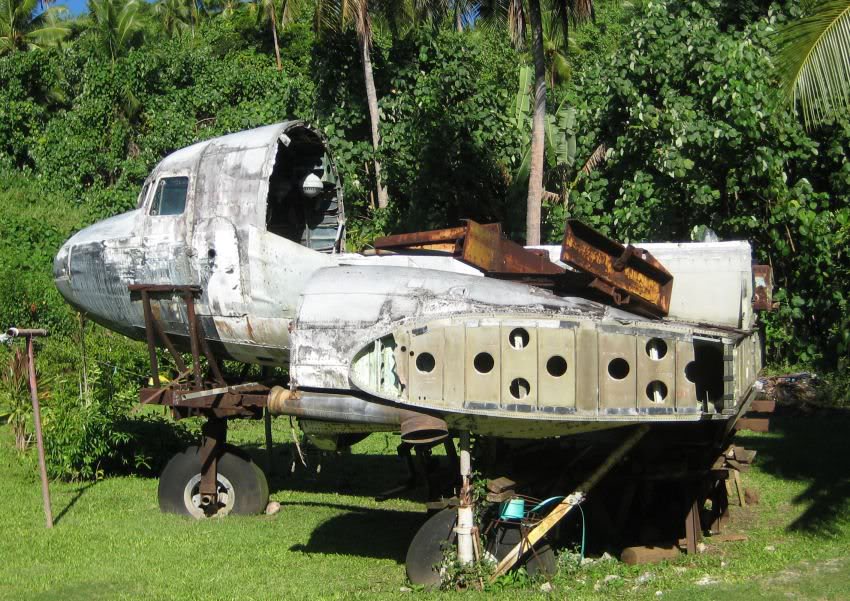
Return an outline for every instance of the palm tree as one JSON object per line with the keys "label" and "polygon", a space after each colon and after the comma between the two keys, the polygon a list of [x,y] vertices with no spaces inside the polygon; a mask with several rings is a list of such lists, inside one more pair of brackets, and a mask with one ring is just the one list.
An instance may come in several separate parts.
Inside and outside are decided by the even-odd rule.
{"label": "palm tree", "polygon": [[[368,0],[318,0],[316,7],[316,29],[327,31],[341,31],[348,27],[353,26],[356,32],[364,75],[373,149],[376,153],[380,147],[380,142],[378,102],[372,67],[371,55],[373,23]],[[374,170],[379,208],[386,208],[388,204],[388,195],[381,178],[381,165],[379,160],[374,158]]]}
{"label": "palm tree", "polygon": [[257,15],[259,21],[268,21],[270,24],[274,47],[277,68],[280,72],[282,68],[278,35],[278,26],[282,29],[288,24],[293,21],[298,12],[305,6],[304,0],[257,0]]}
{"label": "palm tree", "polygon": [[113,62],[128,50],[134,39],[143,27],[143,18],[141,13],[139,0],[88,0],[90,27],[104,50],[108,51]]}
{"label": "palm tree", "polygon": [[191,17],[189,8],[184,0],[159,0],[154,7],[154,12],[158,15],[161,27],[170,38],[185,31],[190,28]]}
{"label": "palm tree", "polygon": [[70,30],[58,21],[57,17],[64,11],[64,7],[49,7],[39,14],[35,14],[38,4],[38,0],[0,0],[0,55],[17,50],[22,50],[46,47],[58,44],[67,36]]}
{"label": "palm tree", "polygon": [[202,18],[206,13],[204,5],[199,4],[196,0],[159,0],[154,7],[154,11],[160,18],[161,24],[163,29],[170,38],[189,30],[194,38],[196,28]]}
{"label": "palm tree", "polygon": [[[546,95],[546,49],[543,13],[541,9],[541,0],[527,0],[527,7],[519,0],[491,0],[482,6],[482,17],[506,25],[516,46],[521,49],[524,45],[527,27],[531,28],[531,51],[534,68],[534,96],[528,189],[526,204],[526,245],[538,245],[540,241],[541,208],[543,193],[543,173],[545,153]],[[551,14],[551,37],[561,36],[565,54],[569,43],[569,27],[589,20],[595,17],[593,0],[545,0],[547,9]]]}
{"label": "palm tree", "polygon": [[841,109],[850,107],[850,0],[821,0],[814,5],[808,16],[790,23],[780,31],[777,38],[778,54],[778,65],[785,92],[794,106],[799,100],[806,125],[811,126],[821,122]]}

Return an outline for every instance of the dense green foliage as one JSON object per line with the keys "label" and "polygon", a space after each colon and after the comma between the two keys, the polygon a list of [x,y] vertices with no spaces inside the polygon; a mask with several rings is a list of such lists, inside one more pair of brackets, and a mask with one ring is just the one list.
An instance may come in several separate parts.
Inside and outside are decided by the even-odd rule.
{"label": "dense green foliage", "polygon": [[[530,58],[514,49],[507,33],[482,28],[414,27],[404,35],[378,31],[371,52],[381,113],[382,146],[378,152],[390,198],[388,210],[376,210],[371,169],[374,152],[355,32],[317,38],[307,18],[280,27],[281,71],[276,68],[270,31],[251,4],[226,4],[217,16],[185,15],[177,1],[157,12],[143,2],[116,20],[125,3],[120,0],[96,0],[97,15],[67,23],[72,35],[58,48],[7,52],[0,60],[0,324],[37,325],[49,328],[56,338],[44,348],[45,369],[56,377],[46,413],[57,432],[50,462],[59,476],[90,477],[108,466],[152,465],[157,453],[128,444],[133,430],[147,423],[127,416],[145,369],[140,348],[94,327],[88,393],[82,392],[79,322],[52,285],[51,258],[67,236],[85,225],[133,207],[143,178],[165,154],[199,140],[289,118],[304,118],[319,125],[330,140],[345,186],[350,248],[365,247],[376,234],[455,225],[463,218],[503,222],[508,233],[519,240],[524,229],[525,194],[517,193],[528,148],[528,124],[515,117],[519,72]],[[597,21],[575,32],[568,67],[549,94],[550,111],[575,109],[576,164],[565,167],[549,152],[545,186],[553,193],[544,213],[544,237],[558,242],[566,216],[578,217],[616,237],[628,240],[689,240],[695,231],[710,227],[723,239],[752,239],[759,261],[773,265],[781,309],[766,318],[769,358],[775,362],[833,369],[847,364],[850,336],[847,293],[850,288],[850,119],[841,118],[808,133],[778,95],[770,57],[771,34],[795,6],[770,13],[766,2],[654,0],[631,3],[597,2]],[[597,159],[587,175],[578,169],[596,152]]]}
{"label": "dense green foliage", "polygon": [[834,365],[850,351],[847,291],[850,283],[850,164],[846,158],[850,142],[850,128],[846,119],[808,134],[794,114],[783,109],[782,99],[775,91],[768,50],[772,21],[766,18],[719,36],[720,1],[698,3],[652,2],[633,23],[634,40],[609,62],[600,62],[576,78],[572,100],[580,109],[582,139],[587,152],[602,141],[610,147],[607,165],[593,174],[573,200],[572,213],[625,240],[659,239],[686,240],[695,226],[710,226],[723,239],[748,239],[754,243],[758,261],[773,265],[781,310],[768,317],[768,337],[772,358],[810,363],[821,358]]}

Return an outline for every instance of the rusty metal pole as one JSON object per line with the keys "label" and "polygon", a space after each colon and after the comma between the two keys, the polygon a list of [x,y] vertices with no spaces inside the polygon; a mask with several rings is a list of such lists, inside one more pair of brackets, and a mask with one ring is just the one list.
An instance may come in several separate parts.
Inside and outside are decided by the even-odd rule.
{"label": "rusty metal pole", "polygon": [[53,528],[53,521],[47,473],[41,424],[40,409],[38,398],[37,383],[34,359],[34,350],[33,337],[47,336],[47,331],[42,329],[26,329],[10,328],[6,334],[10,337],[26,337],[27,347],[29,384],[33,409],[41,483],[46,523],[48,529]]}

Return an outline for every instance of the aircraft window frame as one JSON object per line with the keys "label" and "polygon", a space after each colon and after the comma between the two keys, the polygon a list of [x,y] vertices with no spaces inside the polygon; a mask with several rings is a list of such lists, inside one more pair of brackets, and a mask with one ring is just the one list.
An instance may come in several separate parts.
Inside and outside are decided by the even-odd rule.
{"label": "aircraft window frame", "polygon": [[137,209],[143,209],[146,205],[147,198],[151,187],[152,181],[146,180],[143,185],[142,189],[137,200]]}
{"label": "aircraft window frame", "polygon": [[[191,182],[190,176],[184,174],[171,174],[165,175],[158,178],[154,187],[148,209],[148,215],[152,217],[179,217],[185,213],[188,201]],[[157,209],[161,209],[161,201],[157,200],[163,187],[170,180],[185,180],[185,191],[181,207],[179,212],[174,212],[160,213]],[[160,202],[160,206],[156,207],[158,202]]]}

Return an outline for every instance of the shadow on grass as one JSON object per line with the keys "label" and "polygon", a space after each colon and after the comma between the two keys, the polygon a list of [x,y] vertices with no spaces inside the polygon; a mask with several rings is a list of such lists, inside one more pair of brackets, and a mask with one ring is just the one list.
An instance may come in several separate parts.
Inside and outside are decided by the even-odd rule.
{"label": "shadow on grass", "polygon": [[[257,464],[266,471],[271,494],[282,491],[294,491],[308,493],[338,493],[373,498],[408,481],[409,475],[405,460],[393,454],[322,454],[311,452],[306,456],[306,468],[297,456],[292,454],[291,444],[276,444],[273,450],[271,474],[267,470],[268,460],[264,447],[260,445],[241,445],[240,448],[247,452]],[[422,474],[418,472],[415,487],[392,494],[390,498],[423,503],[427,501],[427,491]],[[445,478],[451,479],[448,462],[443,456],[437,459],[441,470],[446,470]]]}
{"label": "shadow on grass", "polygon": [[416,532],[426,519],[426,513],[376,509],[353,506],[304,502],[291,502],[287,505],[317,506],[338,508],[344,512],[320,524],[311,534],[307,544],[293,545],[289,550],[308,554],[315,553],[334,555],[350,555],[380,559],[388,559],[400,563],[404,563],[408,546]]}
{"label": "shadow on grass", "polygon": [[54,516],[54,525],[58,524],[64,517],[74,506],[85,493],[89,489],[95,485],[99,481],[91,481],[79,487],[74,491],[74,495],[71,499],[60,512]]}
{"label": "shadow on grass", "polygon": [[741,434],[737,439],[737,443],[758,451],[757,464],[761,470],[781,479],[807,482],[807,489],[793,500],[795,504],[807,506],[802,514],[789,525],[788,529],[823,535],[837,536],[850,515],[850,474],[847,451],[850,438],[850,410],[831,410],[828,414],[813,416],[791,415],[779,415],[771,418],[771,431],[781,436],[761,437]]}

